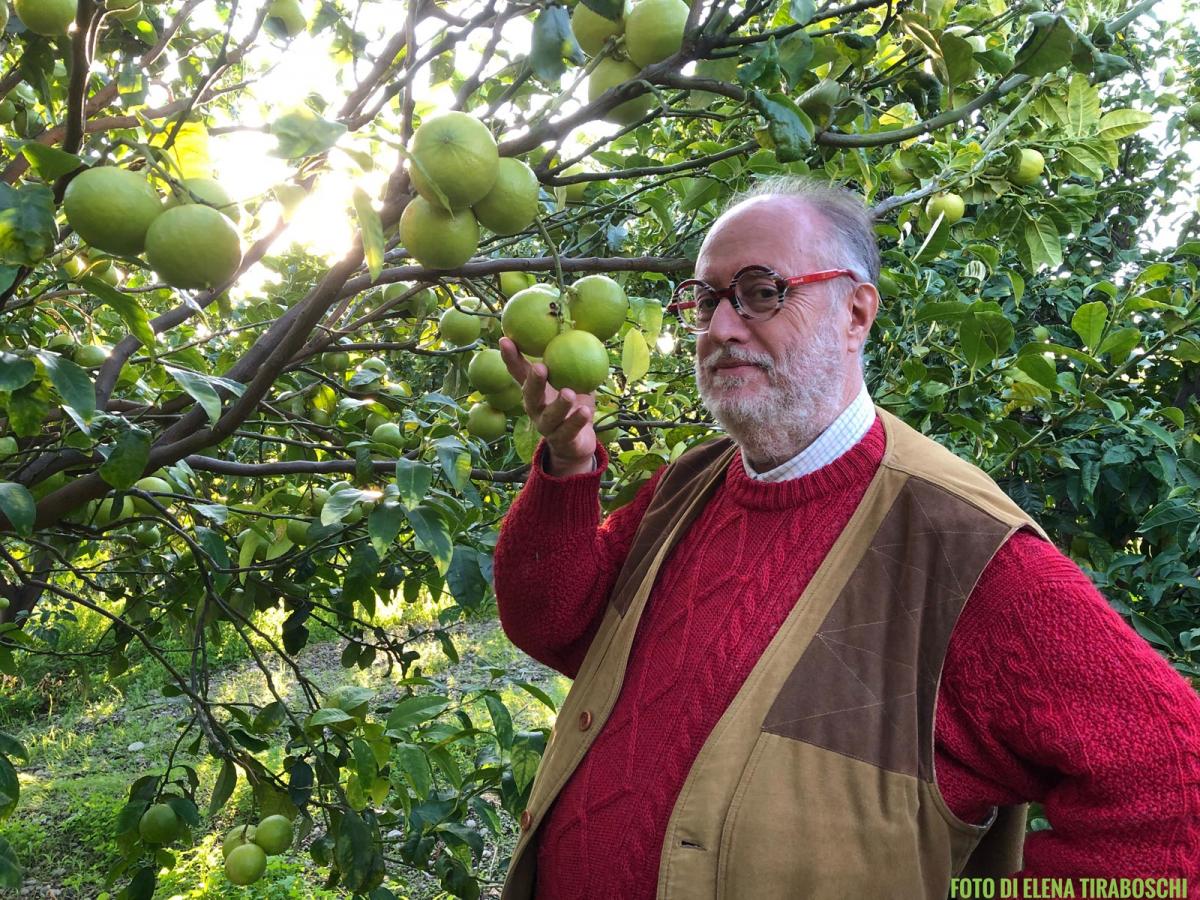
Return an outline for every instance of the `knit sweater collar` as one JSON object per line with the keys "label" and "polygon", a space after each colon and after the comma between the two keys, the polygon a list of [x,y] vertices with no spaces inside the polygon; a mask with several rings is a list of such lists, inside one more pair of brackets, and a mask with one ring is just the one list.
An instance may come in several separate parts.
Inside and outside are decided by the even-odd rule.
{"label": "knit sweater collar", "polygon": [[876,415],[872,426],[860,441],[832,462],[808,474],[778,482],[764,482],[752,479],[747,475],[740,448],[736,450],[727,468],[723,490],[730,501],[754,509],[782,509],[808,504],[855,487],[864,488],[874,475],[884,455],[886,440],[882,419]]}

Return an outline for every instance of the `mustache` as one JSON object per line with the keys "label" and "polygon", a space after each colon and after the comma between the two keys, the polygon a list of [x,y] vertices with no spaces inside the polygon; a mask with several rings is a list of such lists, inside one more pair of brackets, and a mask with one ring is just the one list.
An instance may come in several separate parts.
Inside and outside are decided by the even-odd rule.
{"label": "mustache", "polygon": [[717,348],[700,361],[705,368],[712,368],[721,363],[735,361],[757,365],[769,372],[774,369],[774,361],[769,355],[752,352],[733,347]]}

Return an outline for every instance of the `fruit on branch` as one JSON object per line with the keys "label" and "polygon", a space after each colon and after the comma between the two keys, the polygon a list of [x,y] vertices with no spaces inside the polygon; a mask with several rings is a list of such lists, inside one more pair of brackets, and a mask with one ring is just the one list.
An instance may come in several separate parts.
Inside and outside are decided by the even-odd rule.
{"label": "fruit on branch", "polygon": [[482,322],[480,317],[461,311],[453,306],[443,311],[439,319],[439,335],[444,342],[457,346],[465,346],[478,339],[482,330]]}
{"label": "fruit on branch", "polygon": [[504,158],[499,161],[496,179],[490,191],[472,207],[478,223],[499,235],[511,235],[522,231],[532,224],[537,215],[539,186],[536,176],[527,163],[511,158]]}
{"label": "fruit on branch", "polygon": [[148,229],[162,213],[162,204],[158,194],[143,175],[113,166],[98,166],[80,173],[70,182],[63,196],[63,208],[68,222],[84,242],[96,248],[116,254],[135,255],[143,250]]}
{"label": "fruit on branch", "polygon": [[1185,118],[1189,125],[1200,128],[1200,102],[1190,104],[1185,113]]}
{"label": "fruit on branch", "polygon": [[484,402],[478,402],[469,407],[467,419],[467,431],[473,435],[489,442],[503,436],[506,432],[506,426],[507,418],[504,412],[494,408]]}
{"label": "fruit on branch", "polygon": [[453,210],[466,209],[484,198],[493,187],[498,174],[499,156],[496,143],[491,133],[483,123],[466,113],[450,112],[424,120],[414,134],[409,147],[411,181],[418,193],[436,208],[442,204],[433,185],[444,194]]}
{"label": "fruit on branch", "polygon": [[613,20],[599,14],[581,2],[575,6],[571,16],[571,28],[581,48],[589,56],[596,56],[609,38],[624,33],[624,16]]}
{"label": "fruit on branch", "polygon": [[393,422],[386,422],[379,425],[372,431],[371,438],[373,442],[384,444],[399,449],[403,448],[405,444],[404,436],[398,424]]}
{"label": "fruit on branch", "polygon": [[189,204],[166,210],[152,224],[146,234],[146,252],[149,263],[162,279],[174,287],[184,289],[212,288],[228,281],[237,271],[242,259],[241,239],[229,218],[211,207],[201,204]]}
{"label": "fruit on branch", "polygon": [[933,195],[926,204],[925,210],[931,223],[937,220],[939,215],[943,215],[947,224],[952,225],[956,223],[964,216],[965,204],[962,197],[952,191]]}
{"label": "fruit on branch", "polygon": [[559,297],[555,290],[543,285],[536,285],[514,295],[504,306],[501,315],[501,327],[503,334],[514,342],[521,353],[531,356],[541,356],[547,345],[560,331],[560,320],[558,315]]}
{"label": "fruit on branch", "polygon": [[616,334],[625,320],[629,304],[623,288],[613,279],[604,275],[596,274],[579,279],[568,290],[568,307],[574,328],[592,333],[603,342]]}
{"label": "fruit on branch", "polygon": [[255,836],[256,828],[254,825],[241,825],[234,828],[227,833],[222,843],[223,858],[227,859],[230,854],[236,847],[253,842]]}
{"label": "fruit on branch", "polygon": [[1012,182],[1019,185],[1026,186],[1036,183],[1040,179],[1045,167],[1045,161],[1043,155],[1037,150],[1030,148],[1021,148],[1019,158],[1011,170],[1009,177]]}
{"label": "fruit on branch", "polygon": [[147,548],[153,548],[159,546],[162,541],[162,532],[158,527],[143,523],[135,528],[133,532],[133,536],[140,545]]}
{"label": "fruit on branch", "polygon": [[167,209],[182,205],[199,202],[215,208],[227,216],[234,222],[239,222],[241,215],[240,209],[221,185],[214,179],[201,177],[182,179],[179,187],[169,194],[165,205]]}
{"label": "fruit on branch", "polygon": [[635,4],[626,17],[625,30],[625,49],[631,60],[641,68],[671,57],[679,51],[682,45],[685,27],[689,12],[689,5],[683,0],[643,0]]}
{"label": "fruit on branch", "polygon": [[76,0],[14,0],[13,7],[21,21],[30,31],[46,36],[64,35],[75,18],[76,12]]}
{"label": "fruit on branch", "polygon": [[180,829],[180,823],[174,810],[168,803],[159,803],[150,806],[143,814],[140,819],[138,829],[140,837],[147,843],[154,844],[169,844],[178,837]]}
{"label": "fruit on branch", "polygon": [[898,186],[913,183],[917,180],[916,176],[904,162],[900,152],[890,158],[887,165],[887,171],[894,185]]}
{"label": "fruit on branch", "polygon": [[569,388],[580,393],[591,393],[608,378],[609,367],[607,350],[599,338],[589,332],[572,329],[559,334],[546,346],[543,356],[548,372],[548,382],[557,389]]}
{"label": "fruit on branch", "polygon": [[107,360],[110,351],[102,346],[90,344],[80,346],[74,351],[73,360],[79,365],[85,368],[94,368],[100,366]]}
{"label": "fruit on branch", "polygon": [[290,848],[294,836],[292,822],[285,816],[276,814],[266,817],[258,825],[253,840],[268,855],[278,855]]}
{"label": "fruit on branch", "polygon": [[[588,102],[593,103],[609,90],[636,78],[640,70],[633,62],[606,57],[602,59],[590,75],[588,81]],[[646,115],[655,105],[654,94],[645,93],[619,104],[604,114],[603,119],[621,125],[629,125]]]}
{"label": "fruit on branch", "polygon": [[18,108],[12,100],[6,99],[0,102],[0,125],[9,123],[17,116]]}
{"label": "fruit on branch", "polygon": [[[285,532],[287,537],[294,544],[301,547],[309,542],[309,531],[313,524],[312,520],[304,519],[289,519],[286,526]],[[254,826],[250,826],[252,830]]]}
{"label": "fruit on branch", "polygon": [[[587,189],[591,182],[585,181],[580,181],[565,185],[565,197],[567,203],[578,203],[584,200]],[[559,176],[572,176],[581,174],[587,171],[580,163],[575,163],[562,171]]]}
{"label": "fruit on branch", "polygon": [[[134,483],[134,488],[153,494],[170,494],[176,492],[174,487],[164,479],[154,476],[147,476]],[[138,497],[133,497],[133,503],[136,510],[145,515],[156,515],[159,511],[148,501]],[[162,505],[167,506],[172,502],[169,498],[154,498]]]}
{"label": "fruit on branch", "polygon": [[431,269],[454,269],[464,264],[475,254],[479,240],[478,226],[473,213],[468,208],[450,214],[419,195],[409,202],[402,213],[400,223],[400,239],[405,248],[421,265]]}
{"label": "fruit on branch", "polygon": [[115,498],[109,497],[99,503],[94,519],[94,524],[98,527],[104,527],[135,515],[135,508],[130,497],[126,496],[121,499],[119,507]]}
{"label": "fruit on branch", "polygon": [[475,353],[468,367],[467,375],[472,387],[484,394],[497,394],[519,384],[509,372],[498,349],[488,348]]}
{"label": "fruit on branch", "polygon": [[267,861],[266,855],[262,848],[254,843],[246,843],[234,848],[225,859],[225,870],[226,876],[231,883],[241,886],[249,885],[259,880],[265,872]]}
{"label": "fruit on branch", "polygon": [[304,31],[307,26],[306,17],[298,0],[273,0],[268,8],[267,15],[264,25],[276,36],[291,38]]}
{"label": "fruit on branch", "polygon": [[535,284],[536,278],[533,273],[521,272],[500,272],[499,277],[499,287],[501,292],[506,298],[510,298],[519,292]]}
{"label": "fruit on branch", "polygon": [[321,361],[321,366],[324,372],[331,375],[344,373],[349,368],[350,362],[349,354],[344,351],[335,351],[322,354]]}
{"label": "fruit on branch", "polygon": [[485,393],[485,400],[492,407],[507,413],[520,408],[523,403],[523,394],[521,385],[514,380],[512,385],[497,393]]}
{"label": "fruit on branch", "polygon": [[[421,319],[427,316],[436,308],[437,302],[432,290],[428,288],[424,288],[412,294],[392,309],[397,312],[404,318],[414,318]],[[412,284],[405,282],[397,282],[384,287],[382,294],[382,301],[388,303],[402,296],[412,289]]]}

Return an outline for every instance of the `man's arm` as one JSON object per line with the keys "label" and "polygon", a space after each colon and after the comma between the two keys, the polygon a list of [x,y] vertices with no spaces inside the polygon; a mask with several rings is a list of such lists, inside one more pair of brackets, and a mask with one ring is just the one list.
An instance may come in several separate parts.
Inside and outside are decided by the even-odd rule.
{"label": "man's arm", "polygon": [[[1194,689],[1122,620],[1073,561],[1030,534],[1018,533],[997,554],[970,597],[951,639],[942,683],[946,717],[968,723],[969,734],[960,735],[953,756],[975,775],[971,790],[991,802],[1040,801],[1053,828],[1027,836],[1021,877],[1189,877],[1189,890],[1200,890],[1200,699]],[[948,800],[963,787],[950,780],[943,788]]]}
{"label": "man's arm", "polygon": [[529,479],[505,516],[495,549],[493,575],[501,624],[511,641],[532,657],[574,678],[602,619],[611,589],[627,556],[636,531],[665,465],[638,491],[633,500],[600,522],[599,482],[609,460],[603,445],[597,445],[595,469],[559,475],[542,468],[549,450],[543,438],[534,453]]}

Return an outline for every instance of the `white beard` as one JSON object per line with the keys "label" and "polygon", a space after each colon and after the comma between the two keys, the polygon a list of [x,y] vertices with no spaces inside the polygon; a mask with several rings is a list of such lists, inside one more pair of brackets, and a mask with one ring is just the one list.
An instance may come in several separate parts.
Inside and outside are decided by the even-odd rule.
{"label": "white beard", "polygon": [[[748,462],[756,460],[770,468],[787,461],[809,445],[841,413],[844,384],[843,369],[845,350],[836,331],[836,320],[829,314],[807,345],[792,346],[782,360],[774,360],[768,355],[743,350],[735,346],[714,350],[704,362],[696,358],[694,368],[703,405],[738,445]],[[762,366],[766,379],[759,373],[744,375],[713,372],[709,367],[724,356]]]}

